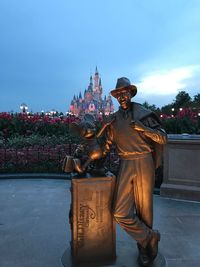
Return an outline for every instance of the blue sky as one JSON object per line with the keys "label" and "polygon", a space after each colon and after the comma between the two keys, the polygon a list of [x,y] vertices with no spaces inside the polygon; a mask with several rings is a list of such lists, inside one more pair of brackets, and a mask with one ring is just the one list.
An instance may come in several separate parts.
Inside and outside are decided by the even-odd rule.
{"label": "blue sky", "polygon": [[200,1],[196,0],[123,0],[103,0],[99,1],[85,0],[0,0],[0,107],[0,111],[19,111],[20,104],[24,102],[28,105],[30,110],[35,111],[56,109],[60,111],[67,111],[72,97],[82,91],[88,86],[90,74],[93,74],[97,65],[101,76],[104,93],[108,94],[110,90],[114,88],[118,77],[127,76],[138,88],[138,93],[134,100],[141,103],[145,101],[158,106],[162,106],[172,101],[179,90],[185,90],[192,96],[200,92],[200,15]]}

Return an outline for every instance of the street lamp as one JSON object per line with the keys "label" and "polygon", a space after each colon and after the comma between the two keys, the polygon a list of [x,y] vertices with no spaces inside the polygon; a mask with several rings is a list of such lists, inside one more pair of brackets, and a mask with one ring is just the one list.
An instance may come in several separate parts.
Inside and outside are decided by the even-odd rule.
{"label": "street lamp", "polygon": [[22,113],[27,113],[28,109],[28,106],[24,103],[23,102],[20,106],[20,108]]}
{"label": "street lamp", "polygon": [[51,116],[54,117],[55,117],[55,116],[57,113],[58,112],[54,109],[53,108],[50,112]]}

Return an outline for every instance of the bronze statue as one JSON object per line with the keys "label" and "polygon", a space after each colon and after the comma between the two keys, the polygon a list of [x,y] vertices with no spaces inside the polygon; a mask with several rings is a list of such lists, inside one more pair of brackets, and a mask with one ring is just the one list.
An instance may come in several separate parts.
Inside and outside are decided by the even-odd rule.
{"label": "bronze statue", "polygon": [[[86,114],[80,122],[75,122],[70,125],[70,131],[78,135],[81,139],[81,144],[79,144],[72,156],[67,155],[63,163],[63,170],[68,173],[75,172],[79,174],[82,174],[89,171],[92,175],[105,175],[106,169],[102,167],[103,163],[99,161],[103,158],[103,153],[101,147],[100,140],[106,129],[112,121],[105,123],[102,128],[97,131],[97,128],[95,118],[90,114]],[[89,166],[89,170],[88,169]]]}
{"label": "bronze statue", "polygon": [[113,214],[116,221],[127,233],[137,241],[139,253],[138,260],[141,266],[148,266],[156,258],[158,251],[158,243],[160,239],[160,235],[159,231],[152,229],[153,221],[153,192],[155,176],[155,168],[159,166],[161,157],[162,147],[166,142],[167,138],[165,132],[161,127],[160,121],[156,114],[137,103],[131,102],[131,98],[135,96],[137,92],[136,86],[131,84],[128,78],[122,77],[117,80],[116,88],[111,91],[111,95],[117,99],[120,105],[119,110],[112,115],[112,121],[106,130],[106,142],[103,151],[103,155],[107,154],[114,143],[120,158],[120,167],[117,179],[117,186],[115,194],[114,207]]}
{"label": "bronze statue", "polygon": [[[159,166],[162,155],[162,148],[167,140],[166,132],[162,129],[160,121],[156,114],[137,103],[131,102],[131,98],[135,96],[137,92],[137,87],[131,84],[128,78],[122,77],[117,80],[116,88],[111,91],[111,95],[117,99],[120,105],[119,110],[110,116],[99,133],[96,133],[93,122],[83,122],[81,127],[77,128],[79,133],[83,138],[86,146],[79,147],[74,156],[77,157],[80,151],[85,151],[86,147],[90,147],[87,153],[88,158],[83,165],[79,159],[71,158],[67,160],[67,166],[71,166],[67,170],[83,173],[91,162],[105,157],[111,148],[112,144],[116,145],[117,150],[120,160],[120,166],[117,181],[113,206],[113,215],[115,220],[130,236],[136,240],[139,252],[138,261],[141,266],[148,266],[153,262],[157,255],[158,251],[158,243],[160,239],[160,233],[152,228],[153,224],[153,191],[155,179],[155,169]],[[105,140],[103,144],[98,142],[98,138],[103,132]]]}
{"label": "bronze statue", "polygon": [[[81,143],[77,148],[72,156],[66,156],[63,166],[63,170],[66,172],[73,172],[77,174],[72,178],[71,189],[71,198],[72,200],[69,215],[69,220],[71,228],[71,238],[70,247],[71,255],[68,257],[63,256],[62,261],[64,266],[93,266],[92,262],[98,263],[96,262],[106,263],[114,260],[116,256],[115,237],[115,223],[112,214],[112,202],[115,185],[115,177],[110,172],[106,172],[100,161],[104,160],[100,142],[101,137],[109,123],[105,124],[99,131],[93,116],[87,113],[80,122],[71,124],[71,131],[78,134],[81,139]],[[71,259],[71,263],[67,263],[65,259]]]}

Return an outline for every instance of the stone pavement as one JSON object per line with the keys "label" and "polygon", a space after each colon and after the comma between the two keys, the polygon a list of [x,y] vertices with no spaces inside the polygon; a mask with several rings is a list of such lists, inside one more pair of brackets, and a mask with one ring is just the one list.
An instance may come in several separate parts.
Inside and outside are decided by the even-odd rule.
{"label": "stone pavement", "polygon": [[[68,223],[68,214],[70,202],[70,194],[69,189],[70,185],[70,181],[58,179],[0,179],[0,267],[61,267],[61,258],[63,253],[68,246],[70,238],[70,231]],[[200,203],[168,199],[155,195],[154,200],[154,228],[159,229],[161,233],[160,252],[165,258],[169,267],[183,267],[200,266]],[[124,250],[130,250],[136,246],[135,242],[121,229],[117,226],[117,242],[123,244]],[[133,267],[129,258],[129,264],[122,263],[119,267]]]}

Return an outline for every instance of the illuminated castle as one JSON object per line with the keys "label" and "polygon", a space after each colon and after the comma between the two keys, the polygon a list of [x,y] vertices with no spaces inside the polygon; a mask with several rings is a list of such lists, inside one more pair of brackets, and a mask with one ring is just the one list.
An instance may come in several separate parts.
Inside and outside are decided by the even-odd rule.
{"label": "illuminated castle", "polygon": [[104,96],[103,100],[102,98],[102,94],[103,90],[101,82],[101,79],[98,72],[97,67],[96,68],[96,69],[94,77],[90,76],[90,82],[87,89],[84,92],[84,96],[82,97],[81,91],[78,96],[74,96],[71,102],[70,107],[70,111],[73,115],[78,116],[82,116],[85,114],[89,113],[97,116],[103,114],[108,115],[114,112],[114,107],[110,93],[108,97]]}

